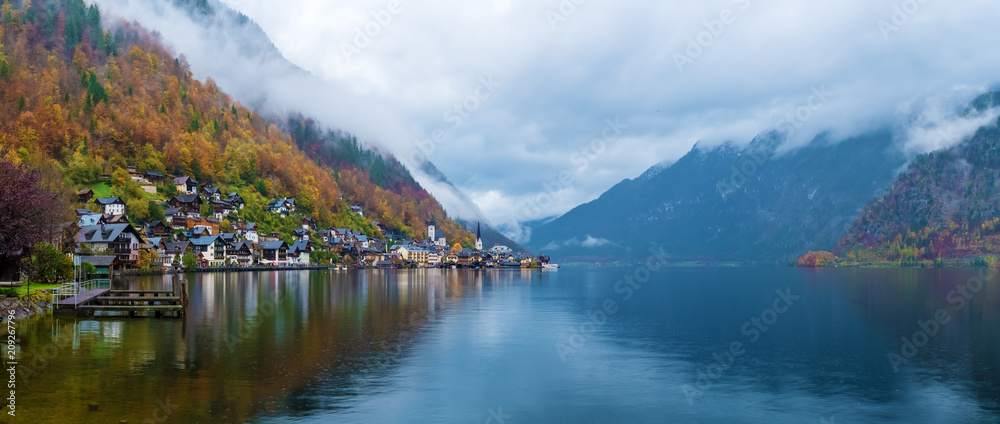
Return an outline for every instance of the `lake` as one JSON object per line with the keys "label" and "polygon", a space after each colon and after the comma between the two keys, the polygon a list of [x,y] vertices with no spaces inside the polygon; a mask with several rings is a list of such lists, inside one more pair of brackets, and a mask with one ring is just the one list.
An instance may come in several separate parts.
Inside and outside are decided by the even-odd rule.
{"label": "lake", "polygon": [[[665,423],[1000,423],[1000,282],[989,270],[928,269],[671,268],[652,272],[644,268],[563,269],[553,272],[497,270],[304,271],[185,275],[191,304],[182,319],[40,317],[18,324],[20,364],[16,420],[4,415],[0,422],[49,423],[244,423]],[[171,276],[133,278],[115,283],[122,288],[165,288],[177,282]]]}

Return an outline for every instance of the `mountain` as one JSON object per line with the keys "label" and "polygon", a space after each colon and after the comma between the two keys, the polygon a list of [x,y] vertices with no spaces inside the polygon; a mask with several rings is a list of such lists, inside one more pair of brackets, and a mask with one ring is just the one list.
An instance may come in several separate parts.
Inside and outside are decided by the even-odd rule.
{"label": "mountain", "polygon": [[[836,252],[841,259],[854,262],[900,262],[904,264],[945,259],[965,259],[995,254],[1000,250],[1000,145],[1000,122],[990,122],[960,143],[950,148],[918,156],[892,185],[886,194],[872,201],[861,213],[849,232],[837,246]],[[965,116],[980,115],[1000,104],[1000,93],[992,92],[978,97],[965,112]]]}
{"label": "mountain", "polygon": [[[384,112],[388,105],[372,104],[351,94],[344,88],[317,77],[287,60],[271,41],[263,29],[247,16],[218,0],[148,0],[140,2],[124,0],[96,0],[97,4],[128,20],[134,20],[156,29],[162,40],[184,54],[196,74],[210,75],[217,84],[233,93],[235,97],[266,117],[276,121],[295,138],[296,144],[309,155],[337,165],[361,158],[376,180],[384,183],[387,176],[390,185],[406,179],[409,185],[415,181],[426,190],[433,193],[439,203],[449,205],[451,216],[480,219],[483,215],[476,205],[450,182],[432,163],[423,159],[407,170],[394,158],[387,147],[393,140],[379,140],[380,136],[394,136],[396,141],[409,138],[409,133],[380,132],[384,127],[394,127]],[[353,127],[362,139],[330,126]],[[373,151],[378,155],[356,152],[351,144],[365,145],[364,150]],[[335,151],[330,158],[330,148],[345,147],[346,155]],[[367,197],[353,196],[367,209],[375,205],[365,205]]]}
{"label": "mountain", "polygon": [[[262,231],[286,231],[299,224],[288,220],[278,221],[272,214],[258,213],[271,198],[295,197],[299,210],[317,219],[321,227],[347,227],[374,233],[373,220],[407,235],[422,236],[427,219],[434,219],[448,239],[471,247],[473,235],[448,218],[440,204],[388,153],[366,145],[347,132],[322,128],[310,119],[297,114],[281,120],[268,119],[232,99],[212,79],[197,80],[182,57],[176,57],[151,34],[137,24],[103,19],[97,5],[86,6],[82,0],[67,0],[33,4],[26,1],[7,2],[0,9],[0,81],[0,155],[36,168],[58,168],[66,186],[121,196],[128,204],[131,216],[137,223],[156,218],[156,205],[172,195],[173,184],[164,184],[159,193],[148,194],[129,178],[128,165],[144,171],[191,176],[202,182],[212,182],[225,192],[237,191],[247,202],[248,220],[259,222]],[[350,212],[348,206],[363,205],[366,219]]]}
{"label": "mountain", "polygon": [[533,229],[528,248],[567,261],[575,258],[598,259],[644,258],[651,246],[660,246],[677,260],[722,261],[789,261],[809,250],[832,248],[849,229],[861,208],[891,183],[898,169],[907,163],[903,153],[894,146],[892,132],[886,130],[835,142],[822,135],[807,146],[786,152],[779,149],[786,137],[778,133],[761,134],[743,149],[729,143],[711,149],[697,146],[675,163],[654,166],[638,178],[621,182],[591,202],[580,206],[552,221]]}

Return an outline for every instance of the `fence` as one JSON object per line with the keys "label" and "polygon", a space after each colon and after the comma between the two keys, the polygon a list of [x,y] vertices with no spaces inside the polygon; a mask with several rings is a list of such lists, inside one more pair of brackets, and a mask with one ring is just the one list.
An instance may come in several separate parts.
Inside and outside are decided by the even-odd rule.
{"label": "fence", "polygon": [[74,282],[68,283],[52,291],[53,297],[52,302],[56,303],[64,299],[76,296],[83,292],[100,288],[110,288],[110,279],[94,279],[82,282]]}

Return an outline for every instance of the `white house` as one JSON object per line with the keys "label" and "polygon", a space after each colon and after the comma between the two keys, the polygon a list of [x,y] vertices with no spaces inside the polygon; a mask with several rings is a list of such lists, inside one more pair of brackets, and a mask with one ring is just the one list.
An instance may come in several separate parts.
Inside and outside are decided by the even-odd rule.
{"label": "white house", "polygon": [[112,197],[108,198],[98,198],[96,201],[97,205],[102,206],[104,214],[113,215],[124,215],[126,206],[124,201],[118,197]]}
{"label": "white house", "polygon": [[308,241],[301,240],[294,243],[289,250],[288,258],[290,263],[305,265],[310,264],[310,254],[311,250],[309,247]]}
{"label": "white house", "polygon": [[236,223],[236,233],[245,240],[250,241],[255,244],[259,244],[258,228],[255,223]]}
{"label": "white house", "polygon": [[[217,262],[216,242],[217,236],[203,236],[189,241],[191,243],[196,255],[200,253],[202,260],[211,263]],[[224,252],[219,252],[223,254],[217,256],[225,257]]]}

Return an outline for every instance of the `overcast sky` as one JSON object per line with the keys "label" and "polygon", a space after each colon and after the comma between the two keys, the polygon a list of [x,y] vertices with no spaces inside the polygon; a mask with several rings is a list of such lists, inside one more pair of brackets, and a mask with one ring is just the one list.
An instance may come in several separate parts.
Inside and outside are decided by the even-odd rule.
{"label": "overcast sky", "polygon": [[[995,25],[1000,3],[993,1],[945,1],[823,0],[808,2],[785,0],[660,1],[536,0],[457,1],[309,0],[224,0],[257,22],[287,59],[338,88],[339,113],[318,114],[334,125],[352,129],[352,121],[365,121],[358,136],[389,147],[402,159],[426,156],[475,201],[494,224],[560,214],[594,198],[624,178],[634,178],[654,164],[678,159],[700,140],[705,146],[730,141],[745,145],[756,134],[790,122],[796,126],[791,143],[801,145],[823,130],[842,138],[886,124],[904,128],[911,151],[922,151],[952,142],[939,134],[966,131],[973,125],[954,121],[954,109],[997,82],[1000,69],[1000,34]],[[361,119],[342,105],[353,102],[367,104]]]}

